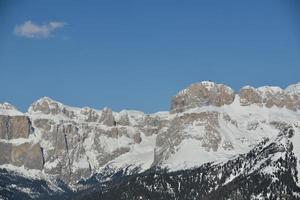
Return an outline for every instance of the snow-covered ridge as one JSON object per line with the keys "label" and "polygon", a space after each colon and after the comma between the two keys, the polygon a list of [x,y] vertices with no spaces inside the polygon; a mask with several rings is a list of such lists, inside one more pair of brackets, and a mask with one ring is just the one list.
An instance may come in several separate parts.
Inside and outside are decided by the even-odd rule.
{"label": "snow-covered ridge", "polygon": [[2,104],[0,104],[0,115],[8,115],[12,116],[23,115],[23,113],[17,110],[16,107],[6,102]]}
{"label": "snow-covered ridge", "polygon": [[299,95],[300,93],[300,81],[299,83],[293,84],[288,86],[285,90],[286,93],[294,95]]}
{"label": "snow-covered ridge", "polygon": [[50,118],[57,121],[62,120],[71,120],[79,122],[97,122],[101,121],[104,116],[103,115],[107,115],[113,114],[114,118],[118,120],[124,116],[128,116],[134,120],[137,120],[141,118],[145,115],[143,112],[134,110],[123,110],[119,112],[114,112],[109,108],[105,107],[101,109],[96,109],[88,107],[82,107],[84,108],[69,106],[64,104],[48,97],[44,97],[31,104],[26,114],[32,116],[36,118]]}
{"label": "snow-covered ridge", "polygon": [[[49,97],[42,97],[30,105],[26,114],[31,115],[44,115],[42,114],[50,115],[61,115],[61,117],[76,118],[79,120],[83,120],[92,112],[101,115],[103,110],[108,108],[96,109],[88,107],[84,107],[82,108],[69,106],[55,100]],[[290,96],[300,96],[300,82],[298,83],[289,85],[285,90],[281,88],[276,86],[263,86],[256,88],[249,85],[245,86],[241,88],[239,93],[235,94],[241,95],[241,91],[246,90],[252,90],[258,92],[262,98],[267,96],[271,94],[274,95],[278,95],[278,94]],[[178,92],[176,96],[191,95],[190,90],[197,86],[202,86],[209,92],[216,93],[213,95],[218,95],[218,89],[221,88],[226,92],[230,94],[234,94],[235,92],[232,88],[223,84],[219,84],[211,81],[201,81],[203,82],[193,83],[188,87]],[[17,110],[15,106],[5,102],[6,103],[0,104],[0,115],[23,115],[23,113]],[[145,115],[143,112],[134,110],[122,110],[121,112],[112,112],[117,118],[122,115],[129,115],[134,118],[140,118]],[[154,113],[152,115],[157,115],[162,112]]]}

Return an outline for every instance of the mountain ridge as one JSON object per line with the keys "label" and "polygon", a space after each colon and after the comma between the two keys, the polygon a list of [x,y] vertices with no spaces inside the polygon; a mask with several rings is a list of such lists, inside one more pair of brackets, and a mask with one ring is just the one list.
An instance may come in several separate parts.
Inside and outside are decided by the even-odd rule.
{"label": "mountain ridge", "polygon": [[[187,89],[194,85],[206,85],[206,86],[210,85],[210,87],[215,84],[218,85],[223,86],[231,91],[236,94],[240,94],[242,90],[246,89],[250,89],[257,90],[263,92],[269,91],[270,92],[283,92],[287,94],[294,95],[300,94],[300,82],[289,85],[284,89],[280,87],[276,86],[271,86],[267,85],[258,87],[256,88],[250,85],[247,85],[242,87],[238,90],[237,91],[231,88],[231,87],[224,84],[221,84],[210,81],[203,81],[199,82],[193,83],[189,85],[184,89],[180,90],[177,94],[178,95],[185,92]],[[60,102],[55,100],[52,98],[47,96],[43,96],[31,104],[28,108],[26,112],[22,112],[18,110],[15,106],[5,101],[2,105],[0,102],[0,110],[15,110],[25,114],[31,109],[32,104],[33,104],[39,101],[45,101],[43,100],[55,102],[59,104],[64,105],[64,104]],[[134,111],[141,112],[143,111],[135,110],[128,110],[125,109],[118,112],[127,111]],[[80,107],[73,106],[67,106],[69,107],[78,108]],[[84,108],[91,108],[89,107],[81,107]],[[144,113],[147,114],[154,114],[152,113]],[[98,110],[94,108],[90,109],[96,110]],[[164,111],[157,111],[160,112],[166,112]],[[174,97],[177,95],[173,96]],[[153,112],[156,113],[158,112]]]}
{"label": "mountain ridge", "polygon": [[[108,108],[98,110],[87,107],[81,108],[67,106],[48,97],[43,97],[32,104],[26,113],[21,113],[13,106],[7,103],[0,105],[0,148],[5,154],[0,155],[0,167],[13,172],[19,170],[20,174],[24,173],[32,174],[33,178],[39,177],[43,180],[49,176],[51,180],[58,179],[70,187],[70,190],[79,190],[86,187],[79,183],[83,180],[88,180],[96,174],[114,174],[126,169],[122,176],[131,175],[141,173],[151,168],[156,167],[170,171],[187,170],[210,163],[228,162],[236,156],[248,153],[259,143],[267,138],[273,140],[278,136],[278,132],[288,125],[297,127],[300,120],[300,83],[291,85],[284,90],[280,88],[267,86],[256,88],[249,86],[242,87],[238,93],[226,85],[205,81],[190,85],[189,87],[179,92],[172,98],[170,111],[148,114],[138,111],[130,111],[126,110],[115,112]],[[299,132],[298,128],[294,128],[294,138],[298,138]],[[295,154],[300,156],[300,148],[295,148]],[[99,182],[103,181],[100,177]]]}

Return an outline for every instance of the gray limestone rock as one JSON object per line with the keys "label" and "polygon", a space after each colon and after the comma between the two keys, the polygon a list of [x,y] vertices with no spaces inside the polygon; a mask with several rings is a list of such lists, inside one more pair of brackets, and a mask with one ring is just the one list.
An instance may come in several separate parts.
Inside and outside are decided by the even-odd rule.
{"label": "gray limestone rock", "polygon": [[39,144],[26,143],[18,144],[20,145],[15,145],[10,143],[6,143],[0,142],[0,152],[1,150],[0,159],[0,164],[11,164],[16,166],[20,166],[24,165],[25,168],[32,169],[42,170],[43,168],[43,155]]}
{"label": "gray limestone rock", "polygon": [[104,124],[105,125],[110,126],[114,126],[115,124],[115,120],[111,109],[107,108],[105,108],[102,110],[101,119],[100,117],[100,122]]}
{"label": "gray limestone rock", "polygon": [[5,139],[7,140],[11,138],[10,130],[9,125],[9,121],[10,117],[8,116],[2,116],[4,115],[0,116],[0,139]]}
{"label": "gray limestone rock", "polygon": [[20,166],[24,165],[25,161],[26,163],[27,155],[30,154],[29,149],[31,144],[29,143],[24,143],[19,145],[14,145],[12,146],[11,157],[11,162],[13,165]]}
{"label": "gray limestone rock", "polygon": [[169,125],[169,121],[164,119],[160,119],[159,117],[155,116],[146,115],[143,120],[139,127],[142,132],[147,136],[150,136],[154,134],[159,134],[160,130],[164,129],[162,128],[167,128]]}
{"label": "gray limestone rock", "polygon": [[39,144],[32,144],[28,149],[27,156],[26,154],[26,159],[24,163],[24,166],[29,169],[34,169],[41,170],[43,169],[44,161],[42,152],[41,148]]}
{"label": "gray limestone rock", "polygon": [[31,122],[28,117],[24,116],[0,116],[0,138],[9,140],[10,139],[24,138],[28,138],[28,137],[32,130],[31,123]]}
{"label": "gray limestone rock", "polygon": [[123,114],[125,115],[121,115],[120,119],[118,120],[117,125],[124,126],[130,126],[130,121],[128,115],[129,114]]}
{"label": "gray limestone rock", "polygon": [[28,138],[28,137],[32,130],[31,123],[30,119],[28,117],[24,116],[12,116],[10,119],[10,121],[9,126],[12,137],[12,139],[21,138]]}
{"label": "gray limestone rock", "polygon": [[52,120],[48,119],[36,119],[34,122],[34,126],[44,131],[50,131],[52,126],[55,124]]}
{"label": "gray limestone rock", "polygon": [[100,117],[98,113],[92,109],[88,107],[84,107],[86,108],[82,108],[80,112],[82,114],[86,116],[86,117],[85,121],[88,122],[98,122]]}
{"label": "gray limestone rock", "polygon": [[11,156],[12,144],[3,142],[0,142],[0,165],[5,164],[10,164],[11,162]]}

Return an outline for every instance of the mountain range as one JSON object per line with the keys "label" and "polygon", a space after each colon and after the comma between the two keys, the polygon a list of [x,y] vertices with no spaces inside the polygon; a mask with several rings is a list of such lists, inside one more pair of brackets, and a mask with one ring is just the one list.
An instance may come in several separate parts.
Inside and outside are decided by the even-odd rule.
{"label": "mountain range", "polygon": [[228,86],[208,81],[203,81],[191,85],[174,96],[171,101],[170,110],[151,114],[146,114],[140,111],[125,110],[114,112],[108,108],[98,110],[87,107],[81,108],[67,106],[48,97],[43,97],[32,104],[26,113],[22,113],[9,103],[0,104],[0,199],[149,199],[300,199],[300,161],[300,88],[300,83],[291,85],[284,89],[272,86],[265,86],[257,88],[246,86],[236,92]]}

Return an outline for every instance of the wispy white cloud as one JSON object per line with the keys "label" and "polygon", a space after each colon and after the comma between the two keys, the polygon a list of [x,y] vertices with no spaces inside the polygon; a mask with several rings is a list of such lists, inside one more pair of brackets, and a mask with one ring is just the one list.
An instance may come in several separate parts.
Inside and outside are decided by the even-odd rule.
{"label": "wispy white cloud", "polygon": [[47,38],[51,36],[54,31],[65,26],[66,24],[67,23],[56,21],[52,21],[48,23],[45,23],[40,25],[36,24],[31,21],[27,21],[20,25],[16,25],[14,30],[14,34],[18,36],[29,38]]}

